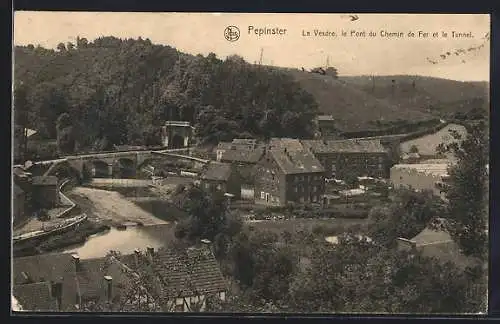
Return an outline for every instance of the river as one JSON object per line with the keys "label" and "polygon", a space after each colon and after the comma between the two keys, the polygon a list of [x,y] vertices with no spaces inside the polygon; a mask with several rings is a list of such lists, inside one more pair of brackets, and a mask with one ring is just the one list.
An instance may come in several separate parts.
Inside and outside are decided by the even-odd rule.
{"label": "river", "polygon": [[119,252],[123,254],[131,254],[136,249],[144,250],[147,246],[158,248],[166,246],[173,236],[172,225],[155,225],[138,227],[133,225],[124,230],[118,230],[114,228],[105,232],[90,236],[84,244],[65,248],[57,252],[70,253],[78,253],[80,258],[84,259],[104,257],[111,250]]}

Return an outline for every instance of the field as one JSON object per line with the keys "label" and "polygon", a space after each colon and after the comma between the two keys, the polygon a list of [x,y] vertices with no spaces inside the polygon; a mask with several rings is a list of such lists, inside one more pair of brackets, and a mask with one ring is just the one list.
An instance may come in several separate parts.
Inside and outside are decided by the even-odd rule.
{"label": "field", "polygon": [[462,136],[466,136],[466,130],[464,126],[453,124],[449,124],[438,132],[420,137],[415,139],[400,143],[400,147],[402,152],[409,152],[411,147],[414,145],[418,148],[420,154],[425,155],[432,155],[436,154],[436,149],[439,144],[444,143],[449,144],[455,141],[451,135],[449,130],[455,130],[459,132]]}

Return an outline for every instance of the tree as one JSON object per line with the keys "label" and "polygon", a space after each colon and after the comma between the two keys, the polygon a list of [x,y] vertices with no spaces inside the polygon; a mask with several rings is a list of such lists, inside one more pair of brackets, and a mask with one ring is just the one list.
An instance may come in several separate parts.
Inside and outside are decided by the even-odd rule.
{"label": "tree", "polygon": [[61,42],[61,44],[60,42],[57,46],[57,50],[62,53],[65,52],[66,52],[66,48],[65,44]]}
{"label": "tree", "polygon": [[445,214],[446,208],[440,198],[436,196],[430,191],[416,192],[410,189],[400,189],[395,194],[393,201],[385,206],[380,206],[371,210],[369,216],[370,222],[370,226],[368,230],[368,235],[379,244],[390,247],[394,246],[398,237],[410,239],[419,233],[428,225],[430,221]]}
{"label": "tree", "polygon": [[57,143],[59,152],[64,153],[73,153],[75,148],[76,140],[73,127],[71,118],[68,113],[62,113],[58,118],[56,123],[57,135]]}
{"label": "tree", "polygon": [[484,259],[487,257],[488,203],[488,175],[489,151],[487,135],[487,125],[483,122],[469,126],[467,136],[461,141],[461,136],[455,132],[451,135],[457,140],[444,149],[453,153],[457,159],[457,163],[449,169],[449,176],[445,190],[445,195],[449,202],[448,215],[451,222],[450,232],[465,254]]}
{"label": "tree", "polygon": [[334,77],[332,78],[338,79],[338,70],[336,68],[332,67],[328,67],[325,71],[327,73],[325,74]]}
{"label": "tree", "polygon": [[419,150],[417,146],[416,145],[412,145],[409,150],[410,153],[419,153]]}
{"label": "tree", "polygon": [[19,132],[15,136],[16,142],[19,143],[18,148],[20,151],[22,157],[26,157],[28,140],[27,131],[28,125],[28,121],[29,105],[27,97],[27,90],[24,84],[18,83],[14,90],[14,113],[15,125],[19,128]]}
{"label": "tree", "polygon": [[239,220],[229,214],[226,204],[226,198],[222,195],[211,195],[205,192],[196,186],[192,186],[179,193],[172,199],[177,202],[178,207],[189,213],[189,218],[177,224],[175,233],[178,238],[193,241],[201,239],[207,239],[213,242],[219,234],[224,234],[229,239],[238,233],[241,228],[241,224]]}

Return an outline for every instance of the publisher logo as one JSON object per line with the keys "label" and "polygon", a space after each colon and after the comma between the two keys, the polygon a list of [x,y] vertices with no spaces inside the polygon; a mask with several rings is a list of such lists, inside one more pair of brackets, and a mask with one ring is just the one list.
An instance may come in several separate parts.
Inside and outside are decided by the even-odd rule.
{"label": "publisher logo", "polygon": [[228,41],[233,42],[237,41],[240,37],[240,31],[238,27],[234,26],[228,26],[224,31],[224,36]]}

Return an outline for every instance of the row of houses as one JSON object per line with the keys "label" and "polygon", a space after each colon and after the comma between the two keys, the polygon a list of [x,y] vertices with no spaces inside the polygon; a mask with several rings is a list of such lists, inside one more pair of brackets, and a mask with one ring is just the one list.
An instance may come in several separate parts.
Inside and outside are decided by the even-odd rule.
{"label": "row of houses", "polygon": [[34,176],[30,173],[19,167],[15,167],[13,171],[13,194],[12,198],[13,202],[13,213],[12,217],[14,226],[22,223],[31,217],[32,212],[42,209],[49,209],[55,207],[60,203],[59,188],[59,181],[57,177],[53,176]]}
{"label": "row of houses", "polygon": [[[255,203],[273,206],[282,206],[289,202],[306,203],[318,203],[324,199],[325,179],[344,179],[351,177],[380,178],[390,180],[394,187],[411,187],[417,190],[431,190],[437,195],[443,195],[443,187],[448,177],[449,159],[433,160],[418,160],[402,163],[393,157],[399,153],[392,144],[387,144],[379,139],[315,140],[302,140],[286,138],[272,138],[266,144],[253,139],[236,139],[231,142],[221,142],[216,149],[216,162],[209,164],[207,175],[202,175],[203,186],[221,188],[240,198],[241,184],[253,187]],[[214,176],[216,169],[225,177]],[[225,183],[232,189],[226,188]]]}
{"label": "row of houses", "polygon": [[151,311],[174,312],[205,311],[212,298],[225,300],[228,287],[211,249],[211,243],[205,239],[197,245],[186,249],[161,248],[156,250],[148,247],[145,251],[138,250],[128,255],[110,255],[101,258],[81,259],[78,254],[62,253],[13,258],[13,283],[12,294],[22,310],[33,311],[52,311],[67,312],[90,311],[114,311],[118,312],[135,311]]}
{"label": "row of houses", "polygon": [[[239,172],[239,178],[234,176],[233,180],[252,185],[254,193],[253,198],[256,204],[260,204],[272,206],[283,206],[290,202],[315,204],[322,202],[325,191],[325,178],[336,178],[340,179],[350,176],[367,176],[377,178],[388,178],[392,159],[390,148],[385,146],[378,140],[302,140],[287,138],[272,138],[265,144],[253,139],[236,139],[231,142],[221,142],[216,149],[216,158],[219,163],[225,163],[234,167]],[[234,193],[238,196],[238,189],[234,189]]]}

